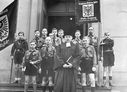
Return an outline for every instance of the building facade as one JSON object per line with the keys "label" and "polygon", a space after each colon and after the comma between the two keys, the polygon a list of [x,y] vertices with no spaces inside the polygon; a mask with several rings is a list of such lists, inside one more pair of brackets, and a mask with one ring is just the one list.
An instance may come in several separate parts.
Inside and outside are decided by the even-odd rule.
{"label": "building facade", "polygon": [[[97,23],[90,23],[86,24],[86,23],[80,25],[76,24],[75,11],[75,1],[77,0],[19,0],[18,6],[17,27],[16,33],[20,31],[26,32],[25,33],[25,35],[28,40],[29,41],[34,38],[34,30],[38,29],[39,30],[43,30],[41,29],[45,27],[48,28],[48,31],[51,32],[51,29],[54,27],[58,29],[64,29],[66,34],[74,35],[75,30],[77,29],[81,30],[82,35],[86,35],[87,34],[87,30],[89,26],[93,26],[95,30],[95,33],[101,40],[104,32],[110,32],[113,39],[114,39],[115,43],[114,49],[115,53],[115,65],[113,69],[113,83],[116,85],[126,85],[127,79],[126,80],[127,72],[127,61],[126,63],[127,58],[126,54],[127,48],[126,49],[127,41],[127,25],[126,27],[127,21],[126,19],[127,15],[127,1],[123,0],[119,1],[113,0],[100,0],[101,21],[101,23],[95,22]],[[0,78],[0,82],[9,82],[9,77],[11,65],[10,53],[11,47],[11,45],[0,52],[0,73],[1,71]],[[0,11],[13,1],[14,0],[0,0]],[[116,83],[120,82],[120,84]]]}

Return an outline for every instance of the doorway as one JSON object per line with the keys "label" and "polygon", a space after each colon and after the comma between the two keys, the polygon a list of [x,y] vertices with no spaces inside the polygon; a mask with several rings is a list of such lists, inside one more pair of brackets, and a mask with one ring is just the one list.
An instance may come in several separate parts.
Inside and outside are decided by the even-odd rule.
{"label": "doorway", "polygon": [[83,35],[83,25],[77,25],[75,22],[75,17],[73,16],[49,16],[48,19],[48,26],[49,34],[51,32],[52,28],[57,28],[59,31],[59,29],[63,29],[65,33],[65,35],[72,35],[74,38],[74,34],[76,30],[80,30],[82,35],[81,38]]}

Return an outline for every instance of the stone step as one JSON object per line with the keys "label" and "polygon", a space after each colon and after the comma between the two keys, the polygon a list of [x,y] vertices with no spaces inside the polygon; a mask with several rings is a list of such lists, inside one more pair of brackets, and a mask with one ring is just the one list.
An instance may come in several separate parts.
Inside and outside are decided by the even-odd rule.
{"label": "stone step", "polygon": [[[0,84],[0,92],[23,92],[24,90],[24,85],[22,84]],[[111,92],[111,88],[97,87],[95,92]],[[37,88],[37,92],[42,92],[43,87],[40,85],[38,85]],[[33,92],[33,89],[31,84],[29,87],[29,91],[27,92]],[[78,86],[77,91],[78,92],[82,92],[81,86]],[[90,87],[86,87],[86,91],[89,92],[90,92]],[[50,92],[48,90],[45,92]],[[47,87],[47,89],[48,89],[48,88]]]}

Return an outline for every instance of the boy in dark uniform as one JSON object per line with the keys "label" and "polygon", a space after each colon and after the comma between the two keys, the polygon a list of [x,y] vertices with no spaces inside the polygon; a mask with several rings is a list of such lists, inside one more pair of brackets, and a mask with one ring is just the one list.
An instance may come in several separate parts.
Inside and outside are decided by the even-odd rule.
{"label": "boy in dark uniform", "polygon": [[[40,32],[39,30],[35,30],[35,38],[32,40],[36,42],[36,49],[40,50],[45,43],[45,39],[47,36],[47,29],[45,28],[43,28],[40,34]],[[41,34],[42,33],[42,36]]]}
{"label": "boy in dark uniform", "polygon": [[40,52],[37,50],[36,50],[35,46],[36,48],[36,44],[33,40],[30,44],[30,49],[26,51],[24,58],[23,67],[24,72],[25,76],[25,79],[24,92],[27,92],[28,88],[28,84],[29,84],[30,77],[32,77],[32,81],[34,92],[36,92],[37,85],[36,84],[36,78],[38,71],[38,67],[41,60]]}
{"label": "boy in dark uniform", "polygon": [[34,34],[35,36],[36,37],[32,40],[36,42],[36,49],[40,50],[39,49],[43,46],[42,45],[40,34],[40,31],[39,30],[35,30]]}
{"label": "boy in dark uniform", "polygon": [[81,35],[80,30],[76,30],[75,34],[75,38],[73,40],[74,43],[79,43],[77,44],[81,45],[81,37],[80,39]]}
{"label": "boy in dark uniform", "polygon": [[[54,77],[54,72],[53,68],[54,62],[54,56],[56,52],[55,48],[52,44],[52,39],[49,37],[48,36],[45,40],[46,43],[45,46],[44,45],[41,49],[42,64],[42,86],[49,86],[50,87],[54,85],[53,81]],[[49,89],[50,92],[51,92],[53,91]],[[45,92],[45,89],[42,90]]]}
{"label": "boy in dark uniform", "polygon": [[62,29],[61,28],[58,32],[58,37],[60,41],[60,44],[65,42],[64,35],[64,30]]}
{"label": "boy in dark uniform", "polygon": [[48,32],[46,28],[43,28],[41,32],[42,33],[41,38],[42,48],[43,46],[44,44],[45,46],[45,40],[47,36]]}
{"label": "boy in dark uniform", "polygon": [[57,33],[58,33],[56,28],[54,28],[52,29],[53,37],[53,46],[55,46],[55,47],[59,45],[60,44],[59,39],[57,35]]}
{"label": "boy in dark uniform", "polygon": [[53,33],[49,33],[49,37],[51,38],[53,44],[53,40],[54,36]]}
{"label": "boy in dark uniform", "polygon": [[[88,34],[89,39],[90,37],[90,43],[89,44],[93,46],[94,46],[96,53],[97,58],[96,56],[97,61],[97,64],[100,63],[98,61],[98,38],[95,34],[95,31],[93,27],[89,27]],[[96,84],[96,86],[99,86],[99,77],[98,79],[99,75],[99,71],[98,70],[100,66],[97,65],[97,66],[96,67],[97,70],[95,74]]]}
{"label": "boy in dark uniform", "polygon": [[94,32],[94,28],[92,27],[90,27],[88,32],[88,36],[90,39],[90,43],[89,44],[94,46],[96,52],[97,52],[98,40],[97,36],[95,36]]}
{"label": "boy in dark uniform", "polygon": [[41,38],[42,48],[43,46],[44,44],[45,46],[45,40],[47,36],[48,32],[46,28],[43,28],[42,30],[42,34]]}
{"label": "boy in dark uniform", "polygon": [[[36,49],[40,51],[43,46],[45,43],[45,35],[47,35],[47,29],[43,28],[45,29],[42,29],[42,37],[40,31],[39,30],[35,30],[35,35],[34,33],[35,37],[35,38],[32,40],[36,42]],[[39,71],[37,75],[37,83],[40,84],[42,79],[41,72],[41,68],[40,66]]]}
{"label": "boy in dark uniform", "polygon": [[91,45],[89,45],[90,39],[89,41],[89,37],[85,36],[82,41],[83,47],[82,45],[81,54],[82,52],[80,67],[81,67],[82,79],[82,84],[83,92],[87,92],[85,91],[86,81],[86,75],[88,75],[90,79],[91,92],[95,92],[95,74],[94,73],[96,69],[95,66],[96,68],[96,53],[94,47]]}
{"label": "boy in dark uniform", "polygon": [[[40,51],[41,49],[45,44],[45,40],[47,36],[47,32],[48,33],[46,28],[43,28],[41,32],[41,34],[39,30],[35,30],[35,36],[34,40],[36,43],[36,49]],[[37,76],[37,83],[40,84],[42,79],[41,70],[42,70],[41,67],[41,65]]]}
{"label": "boy in dark uniform", "polygon": [[42,36],[40,36],[44,39],[46,39],[48,32],[46,28],[43,28],[42,31]]}
{"label": "boy in dark uniform", "polygon": [[17,39],[14,43],[11,50],[11,57],[13,61],[14,59],[15,69],[15,79],[14,83],[16,83],[20,82],[21,78],[21,72],[22,74],[21,69],[22,63],[24,55],[26,50],[28,50],[28,44],[26,40],[24,38],[24,32],[19,32],[18,35]]}
{"label": "boy in dark uniform", "polygon": [[[79,45],[80,51],[82,46],[82,41],[80,37],[81,37],[81,33],[80,30],[76,30],[75,34],[75,38],[71,41],[75,44],[79,44]],[[76,71],[77,73],[76,77],[77,75],[77,82],[80,86],[81,84],[81,73],[80,72],[81,70],[80,65],[78,71]],[[80,63],[79,62],[79,64],[80,64]]]}
{"label": "boy in dark uniform", "polygon": [[112,86],[112,66],[114,66],[114,53],[113,48],[114,44],[114,40],[110,38],[110,34],[111,33],[107,32],[103,34],[105,35],[104,36],[105,38],[101,41],[100,46],[100,50],[101,54],[100,55],[103,62],[104,72],[103,77],[103,81],[104,85],[102,86],[106,86],[106,76],[109,75],[109,86]]}

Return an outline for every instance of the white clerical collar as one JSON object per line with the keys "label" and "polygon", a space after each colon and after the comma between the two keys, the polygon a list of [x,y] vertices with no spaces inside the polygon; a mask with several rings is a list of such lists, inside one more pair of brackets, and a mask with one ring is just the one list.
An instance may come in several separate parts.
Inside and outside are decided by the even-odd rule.
{"label": "white clerical collar", "polygon": [[71,43],[69,42],[67,42],[66,45],[66,47],[71,47]]}

